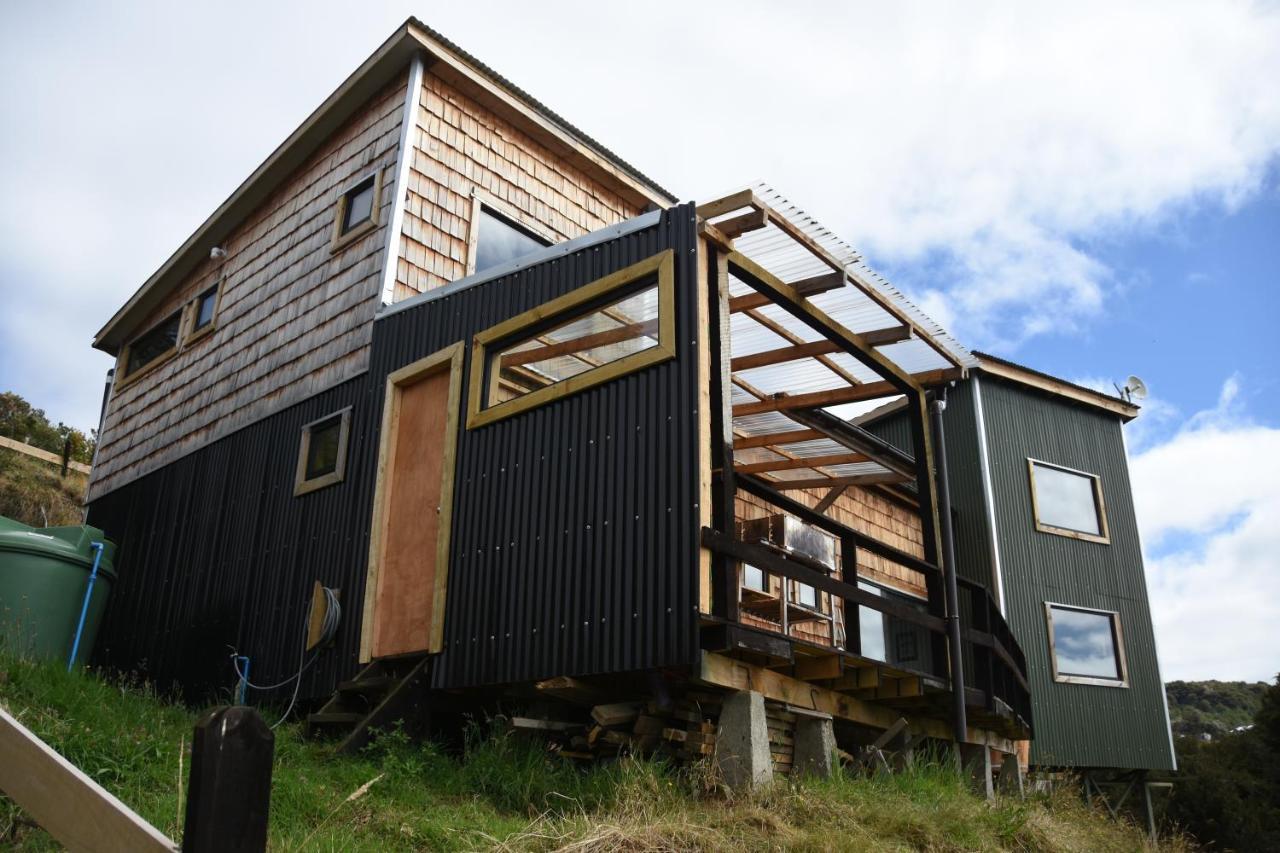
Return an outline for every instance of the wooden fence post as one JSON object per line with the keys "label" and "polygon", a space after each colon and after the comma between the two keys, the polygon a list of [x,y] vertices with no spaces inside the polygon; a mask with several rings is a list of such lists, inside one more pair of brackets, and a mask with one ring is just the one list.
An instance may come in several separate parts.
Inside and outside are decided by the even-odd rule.
{"label": "wooden fence post", "polygon": [[223,706],[211,710],[196,724],[192,744],[192,757],[182,850],[186,853],[259,853],[266,849],[274,742],[274,735],[254,709],[241,706]]}

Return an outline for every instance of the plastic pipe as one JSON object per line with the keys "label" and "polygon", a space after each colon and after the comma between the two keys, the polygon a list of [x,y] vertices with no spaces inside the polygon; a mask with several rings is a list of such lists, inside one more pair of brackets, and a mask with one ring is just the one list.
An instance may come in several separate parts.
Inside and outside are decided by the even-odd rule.
{"label": "plastic pipe", "polygon": [[90,546],[96,551],[88,582],[67,666],[67,672],[71,671],[76,660],[81,639],[93,590],[98,573],[100,561],[104,550],[104,544],[100,542],[92,542]]}
{"label": "plastic pipe", "polygon": [[240,677],[237,693],[237,704],[242,706],[246,704],[246,690],[248,683],[250,668],[250,658],[247,656],[236,656],[236,662],[243,661],[243,672],[238,665],[236,668],[237,673]]}

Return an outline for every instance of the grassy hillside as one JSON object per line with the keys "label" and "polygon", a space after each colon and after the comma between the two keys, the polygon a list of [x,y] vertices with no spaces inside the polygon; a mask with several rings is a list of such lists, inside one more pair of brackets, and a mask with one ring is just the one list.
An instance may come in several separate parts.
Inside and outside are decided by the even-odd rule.
{"label": "grassy hillside", "polygon": [[1261,706],[1262,698],[1268,687],[1267,683],[1227,682],[1212,680],[1195,682],[1175,681],[1166,685],[1171,723],[1176,735],[1198,735],[1204,733],[1219,735],[1253,723],[1256,714]]}
{"label": "grassy hillside", "polygon": [[[463,756],[448,756],[432,745],[415,745],[393,734],[355,760],[332,757],[323,746],[302,741],[294,724],[278,728],[271,812],[272,850],[372,850],[453,849],[552,850],[844,850],[1126,851],[1149,849],[1139,831],[1088,811],[1072,793],[988,803],[970,794],[957,776],[934,765],[901,775],[790,785],[783,783],[762,794],[733,798],[710,791],[706,772],[678,771],[650,761],[625,760],[583,771],[547,754],[537,743],[506,736],[472,737]],[[158,699],[149,691],[0,656],[0,703],[52,745],[173,838],[179,833],[182,802],[178,784],[196,714]],[[42,851],[55,845],[14,806],[0,799],[0,846]],[[1161,849],[1186,849],[1180,841]]]}
{"label": "grassy hillside", "polygon": [[60,477],[60,467],[7,448],[0,448],[0,514],[33,526],[57,526],[80,524],[83,513],[81,504],[87,485],[87,476],[70,470],[65,478]]}

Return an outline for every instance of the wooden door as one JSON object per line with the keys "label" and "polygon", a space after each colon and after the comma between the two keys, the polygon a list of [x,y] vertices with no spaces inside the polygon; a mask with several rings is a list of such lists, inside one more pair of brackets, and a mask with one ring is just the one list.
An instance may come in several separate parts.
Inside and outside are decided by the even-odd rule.
{"label": "wooden door", "polygon": [[380,447],[360,660],[439,651],[442,647],[447,579],[455,446],[461,390],[463,347],[461,343],[400,369],[388,377]]}

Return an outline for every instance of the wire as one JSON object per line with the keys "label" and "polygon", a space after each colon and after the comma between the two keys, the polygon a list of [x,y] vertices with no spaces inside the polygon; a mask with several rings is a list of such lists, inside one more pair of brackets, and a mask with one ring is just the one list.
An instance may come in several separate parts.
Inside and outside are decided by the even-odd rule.
{"label": "wire", "polygon": [[[341,607],[334,589],[322,587],[326,605],[325,614],[321,624],[320,633],[316,653],[308,660],[306,659],[307,635],[305,631],[299,657],[299,667],[294,674],[283,680],[271,685],[259,685],[249,681],[241,671],[238,659],[242,656],[233,648],[230,656],[233,667],[241,683],[260,691],[274,690],[293,682],[294,688],[289,705],[279,720],[269,728],[274,729],[285,721],[294,708],[300,688],[301,678],[307,669],[317,661],[320,655],[320,649],[329,644],[335,636],[341,620]],[[306,625],[310,624],[314,603],[314,599],[307,610]]]}

